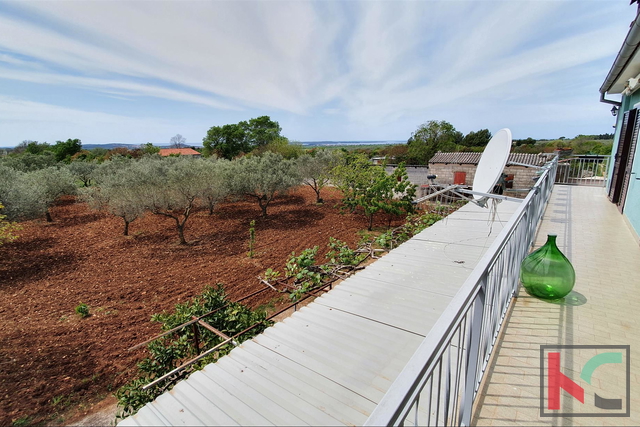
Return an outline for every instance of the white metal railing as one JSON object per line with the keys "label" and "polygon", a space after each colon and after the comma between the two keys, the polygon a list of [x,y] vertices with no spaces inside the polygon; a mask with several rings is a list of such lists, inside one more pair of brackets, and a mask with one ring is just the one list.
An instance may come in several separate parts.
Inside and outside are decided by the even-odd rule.
{"label": "white metal railing", "polygon": [[538,224],[542,216],[553,187],[558,163],[556,157],[543,171],[537,182],[443,313],[365,423],[370,426],[413,425],[470,425],[473,403],[504,318],[518,286],[519,267],[533,242]]}
{"label": "white metal railing", "polygon": [[602,187],[606,186],[608,165],[611,156],[607,155],[578,155],[572,156],[565,159],[559,160],[555,183],[561,184],[580,185],[591,186],[598,186]]}

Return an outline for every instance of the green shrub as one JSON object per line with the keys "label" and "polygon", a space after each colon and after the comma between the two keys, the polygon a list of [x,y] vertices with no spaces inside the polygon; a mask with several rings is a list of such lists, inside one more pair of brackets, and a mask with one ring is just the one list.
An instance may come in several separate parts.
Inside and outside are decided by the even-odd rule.
{"label": "green shrub", "polygon": [[[203,328],[199,328],[199,337],[200,349],[195,347],[193,328],[188,326],[174,333],[155,340],[148,344],[149,356],[138,363],[138,377],[121,387],[115,394],[121,409],[117,417],[122,418],[133,414],[140,408],[171,387],[176,381],[186,377],[192,372],[199,369],[225,355],[234,348],[231,343],[222,346],[218,351],[203,358],[166,381],[146,390],[142,390],[142,387],[172,370],[187,360],[221,343],[223,339],[217,335]],[[182,304],[177,304],[172,313],[158,313],[153,315],[151,320],[162,324],[162,330],[167,331],[192,320],[192,316],[200,317],[215,310],[202,320],[231,337],[258,323],[255,328],[236,337],[235,341],[239,343],[258,334],[273,323],[266,320],[265,311],[253,311],[241,304],[229,301],[221,283],[215,286],[207,286],[203,293]]]}
{"label": "green shrub", "polygon": [[85,318],[89,316],[90,314],[90,309],[88,305],[83,303],[80,303],[79,305],[75,307],[75,311],[81,318]]}
{"label": "green shrub", "polygon": [[250,221],[249,236],[249,249],[248,256],[249,258],[253,258],[254,254],[255,236],[255,220]]}

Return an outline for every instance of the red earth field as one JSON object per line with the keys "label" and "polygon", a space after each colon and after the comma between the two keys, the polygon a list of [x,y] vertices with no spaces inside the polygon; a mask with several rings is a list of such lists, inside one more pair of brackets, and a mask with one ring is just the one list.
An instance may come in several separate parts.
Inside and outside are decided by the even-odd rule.
{"label": "red earth field", "polygon": [[[150,322],[151,315],[166,310],[200,293],[207,284],[223,283],[232,301],[261,288],[257,276],[269,268],[282,270],[289,253],[318,245],[323,255],[330,236],[354,245],[359,239],[358,231],[367,228],[365,217],[348,214],[341,215],[335,206],[339,201],[339,194],[330,188],[323,191],[324,205],[316,205],[313,190],[300,188],[289,195],[277,198],[269,208],[269,217],[261,219],[258,204],[248,201],[221,204],[212,217],[205,211],[197,212],[187,223],[185,235],[190,245],[179,245],[174,220],[149,214],[131,224],[130,237],[123,236],[123,220],[90,209],[72,198],[63,199],[51,211],[54,222],[32,221],[24,223],[18,241],[0,246],[0,426],[18,423],[60,424],[82,415],[91,404],[108,396],[134,376],[137,362],[145,356],[145,350],[127,351],[130,347],[159,333],[159,325]],[[256,219],[256,257],[247,258],[249,223]],[[270,290],[249,301],[251,307],[272,302],[278,295]],[[91,316],[81,319],[73,310],[80,302],[90,306]],[[387,226],[387,218],[380,216],[376,226]]]}

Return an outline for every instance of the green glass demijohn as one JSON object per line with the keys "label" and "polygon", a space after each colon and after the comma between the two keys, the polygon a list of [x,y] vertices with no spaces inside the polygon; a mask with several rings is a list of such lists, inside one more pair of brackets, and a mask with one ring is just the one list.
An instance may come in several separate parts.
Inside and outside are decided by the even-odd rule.
{"label": "green glass demijohn", "polygon": [[520,280],[527,293],[533,296],[545,299],[559,299],[564,297],[571,292],[575,283],[575,271],[571,263],[559,249],[556,244],[556,234],[548,234],[547,243],[526,257],[522,262],[520,272]]}

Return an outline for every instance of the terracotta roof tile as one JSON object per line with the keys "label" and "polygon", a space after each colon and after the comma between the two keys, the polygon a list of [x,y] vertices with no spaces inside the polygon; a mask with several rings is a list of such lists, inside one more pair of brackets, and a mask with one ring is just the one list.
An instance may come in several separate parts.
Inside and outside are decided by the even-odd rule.
{"label": "terracotta roof tile", "polygon": [[159,154],[162,156],[177,155],[175,154],[184,155],[200,155],[201,153],[191,148],[172,148],[168,149],[160,149]]}

